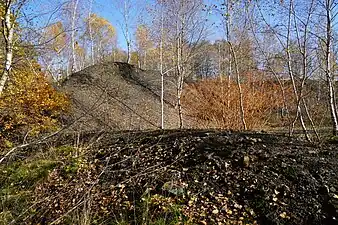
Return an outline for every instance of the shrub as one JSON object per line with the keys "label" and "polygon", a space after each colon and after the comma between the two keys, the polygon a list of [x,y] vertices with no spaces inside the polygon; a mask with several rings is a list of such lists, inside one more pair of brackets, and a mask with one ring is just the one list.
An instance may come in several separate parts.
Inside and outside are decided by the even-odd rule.
{"label": "shrub", "polygon": [[[237,82],[231,80],[230,83],[227,79],[222,81],[219,79],[211,79],[189,84],[186,88],[183,97],[183,104],[186,109],[187,115],[196,119],[202,127],[214,127],[226,129],[240,130],[242,128],[239,109],[239,94]],[[248,129],[263,128],[268,122],[281,123],[281,121],[271,121],[271,117],[278,112],[280,108],[282,108],[284,103],[283,96],[277,82],[264,80],[265,79],[254,79],[249,76],[245,76],[241,82],[241,86],[243,91],[244,108],[245,112],[245,117]],[[292,90],[289,85],[285,90],[287,102],[292,102]]]}
{"label": "shrub", "polygon": [[25,64],[17,66],[13,69],[11,78],[8,83],[5,90],[2,95],[0,101],[0,138],[7,137],[16,134],[27,133],[34,135],[42,131],[53,130],[58,126],[58,120],[62,113],[66,112],[69,106],[68,98],[64,94],[57,92],[47,80],[44,74],[40,71],[40,66],[35,62],[30,61]]}

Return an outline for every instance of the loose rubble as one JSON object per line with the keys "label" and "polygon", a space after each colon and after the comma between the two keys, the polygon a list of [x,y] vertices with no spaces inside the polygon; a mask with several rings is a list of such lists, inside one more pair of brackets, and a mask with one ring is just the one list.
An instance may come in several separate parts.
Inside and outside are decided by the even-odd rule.
{"label": "loose rubble", "polygon": [[[61,223],[76,210],[81,210],[90,203],[92,218],[98,223],[114,223],[122,217],[131,224],[141,222],[144,208],[139,206],[146,204],[154,219],[164,216],[168,219],[174,216],[173,209],[177,211],[183,224],[294,224],[301,225],[338,224],[338,148],[336,144],[325,143],[320,145],[313,145],[304,141],[279,135],[260,133],[237,133],[233,132],[187,130],[185,131],[168,131],[105,133],[97,136],[96,142],[91,133],[81,137],[85,140],[91,140],[91,144],[84,156],[83,166],[72,175],[64,175],[61,167],[54,169],[46,181],[36,187],[36,197],[41,200],[32,221],[43,223],[57,222]],[[55,141],[60,145],[67,144],[67,137]]]}

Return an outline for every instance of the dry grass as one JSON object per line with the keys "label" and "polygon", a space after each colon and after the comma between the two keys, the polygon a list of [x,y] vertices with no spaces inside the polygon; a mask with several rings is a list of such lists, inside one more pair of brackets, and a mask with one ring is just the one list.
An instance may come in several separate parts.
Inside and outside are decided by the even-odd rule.
{"label": "dry grass", "polygon": [[[232,81],[228,82],[227,80],[222,82],[218,79],[214,79],[212,80],[207,80],[193,84],[188,85],[185,92],[184,99],[184,104],[186,107],[188,113],[191,117],[195,118],[200,122],[200,126],[204,128],[209,127],[214,127],[226,129],[242,130],[239,109],[239,96],[238,87],[236,83]],[[246,79],[241,85],[243,90],[244,98],[244,108],[245,118],[248,129],[261,129],[269,125],[272,117],[279,112],[279,109],[283,107],[283,96],[280,89],[276,83],[265,81],[254,81],[250,79]],[[291,91],[290,87],[286,90],[287,98],[290,99]],[[282,120],[274,122],[282,123]]]}

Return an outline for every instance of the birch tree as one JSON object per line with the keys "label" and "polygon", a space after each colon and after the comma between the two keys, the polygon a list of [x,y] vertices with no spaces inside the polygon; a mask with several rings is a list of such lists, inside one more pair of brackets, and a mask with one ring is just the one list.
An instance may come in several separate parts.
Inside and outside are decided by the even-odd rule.
{"label": "birch tree", "polygon": [[[92,30],[92,22],[90,19],[88,22],[88,30],[90,41],[90,50],[91,54],[90,55],[91,61],[91,65],[94,65],[95,64],[95,60],[93,59],[95,59],[94,48],[93,31]],[[93,0],[90,0],[89,4],[88,19],[92,18],[91,17],[93,4]]]}
{"label": "birch tree", "polygon": [[77,66],[76,51],[77,44],[76,39],[76,23],[78,6],[79,0],[72,0],[72,5],[71,10],[72,8],[71,23],[71,50],[72,58],[71,63],[72,61],[71,68],[71,72],[73,73],[77,71],[78,70]]}
{"label": "birch tree", "polygon": [[15,42],[14,38],[14,34],[16,27],[16,19],[19,15],[21,11],[22,8],[27,1],[25,0],[17,1],[9,0],[5,0],[2,7],[3,7],[3,11],[4,13],[1,17],[2,33],[5,44],[5,54],[4,67],[2,75],[0,81],[0,96],[3,92],[6,84],[11,75],[12,66],[13,58],[13,49]]}
{"label": "birch tree", "polygon": [[65,53],[69,43],[67,41],[68,37],[62,22],[58,21],[50,25],[43,29],[39,43],[41,43],[45,46],[40,51],[40,58],[41,64],[48,75],[57,83],[61,77],[60,71],[62,70],[62,62],[67,61],[69,56]]}
{"label": "birch tree", "polygon": [[6,48],[5,55],[5,64],[3,73],[0,82],[0,95],[3,91],[6,83],[10,75],[11,67],[12,67],[13,51],[13,45],[14,25],[12,24],[11,17],[11,12],[12,2],[9,0],[5,1],[4,10],[4,15],[2,19],[2,25],[3,29],[2,33],[5,41],[5,50]]}
{"label": "birch tree", "polygon": [[166,128],[164,126],[164,78],[163,59],[163,48],[164,30],[164,19],[163,8],[163,4],[160,8],[160,44],[159,49],[160,61],[160,65],[161,83],[161,129],[162,129]]}
{"label": "birch tree", "polygon": [[[306,82],[315,71],[313,67],[314,61],[314,46],[309,45],[314,41],[314,36],[310,29],[314,27],[313,18],[316,14],[316,1],[301,1],[289,0],[271,4],[273,8],[271,14],[272,16],[276,17],[275,22],[268,22],[262,8],[258,2],[256,4],[257,9],[261,17],[263,24],[271,35],[274,37],[279,46],[275,51],[281,51],[280,58],[282,65],[285,69],[281,69],[278,73],[287,75],[289,81],[292,85],[294,100],[290,105],[295,109],[293,120],[288,114],[289,120],[289,135],[293,134],[296,127],[296,122],[298,122],[307,140],[311,140],[307,127],[307,120],[317,135],[315,125],[310,112],[305,98]],[[283,93],[284,86],[277,73],[272,66],[276,61],[276,59],[268,59],[267,54],[263,52],[262,54],[268,68],[273,73],[281,87]],[[261,53],[262,51],[261,44],[259,44],[258,36],[254,35],[256,41]],[[277,19],[277,17],[273,14],[276,12],[281,12],[281,17]],[[285,96],[283,108],[288,109]]]}
{"label": "birch tree", "polygon": [[163,6],[164,17],[168,19],[163,22],[166,32],[170,32],[170,38],[167,39],[172,47],[172,54],[174,73],[176,81],[176,85],[177,105],[179,121],[179,127],[183,129],[183,112],[181,100],[185,79],[190,73],[191,60],[199,45],[199,42],[203,39],[205,32],[205,18],[202,14],[203,4],[202,0],[171,0],[169,1],[160,1],[157,3]]}
{"label": "birch tree", "polygon": [[[122,17],[122,21],[123,22],[119,21],[118,22],[121,27],[124,38],[126,43],[127,51],[127,55],[126,62],[129,63],[131,62],[131,51],[132,46],[131,33],[131,28],[133,19],[131,15],[133,6],[134,7],[136,7],[136,3],[131,1],[132,0],[113,0],[113,4],[115,8],[119,11]],[[133,17],[135,16],[137,15],[133,15]]]}
{"label": "birch tree", "polygon": [[[228,53],[227,58],[227,64],[225,68],[221,68],[227,71],[220,71],[221,95],[224,96],[223,79],[223,74],[227,74],[227,108],[230,109],[230,88],[231,80],[235,78],[239,95],[239,115],[242,125],[242,129],[246,131],[247,127],[245,118],[244,99],[243,90],[241,84],[241,78],[240,63],[238,57],[239,51],[241,50],[243,42],[241,41],[242,37],[237,37],[237,48],[234,46],[235,40],[233,33],[234,30],[233,19],[236,15],[240,15],[245,18],[247,15],[243,10],[243,6],[246,7],[245,3],[235,0],[223,0],[213,6],[217,9],[216,11],[220,14],[221,20],[225,34],[224,39],[226,43],[225,47],[223,51]],[[241,30],[242,34],[245,29],[245,22],[241,21],[241,22],[237,24],[237,30]],[[227,121],[226,115],[223,115],[224,121]],[[221,61],[225,60],[225,57],[219,57],[223,60]],[[222,113],[226,110],[222,109]],[[223,64],[220,61],[219,64]],[[237,11],[234,10],[237,9]]]}
{"label": "birch tree", "polygon": [[286,50],[287,60],[287,66],[290,79],[292,83],[293,88],[296,101],[296,115],[292,125],[291,133],[293,132],[295,121],[299,118],[300,123],[305,135],[308,140],[310,140],[309,137],[303,117],[302,109],[300,105],[302,97],[299,92],[297,88],[295,79],[294,70],[292,64],[292,60],[290,44],[291,38],[292,19],[294,11],[294,5],[293,0],[290,0],[289,5],[288,21],[287,30]]}
{"label": "birch tree", "polygon": [[85,24],[86,28],[82,38],[89,40],[90,49],[91,61],[94,64],[98,62],[103,62],[104,58],[111,54],[113,49],[116,45],[116,30],[109,21],[93,13],[89,17],[85,19]]}
{"label": "birch tree", "polygon": [[241,86],[241,82],[239,68],[237,56],[237,54],[234,49],[232,42],[231,35],[231,17],[232,13],[231,9],[232,7],[231,5],[233,4],[231,0],[228,0],[223,3],[226,4],[226,32],[227,40],[229,48],[230,55],[231,57],[229,61],[229,81],[232,74],[231,61],[233,61],[235,65],[235,71],[238,89],[239,95],[239,99],[240,117],[242,122],[243,128],[245,131],[247,129],[247,125],[246,125],[244,109],[243,95],[243,91]]}
{"label": "birch tree", "polygon": [[335,137],[338,133],[338,120],[336,100],[335,91],[335,81],[333,73],[332,57],[333,47],[333,28],[335,19],[337,15],[337,2],[333,0],[325,0],[321,2],[324,10],[325,20],[325,36],[324,43],[325,47],[324,54],[324,61],[325,63],[324,68],[328,90],[330,111],[332,124],[332,132]]}

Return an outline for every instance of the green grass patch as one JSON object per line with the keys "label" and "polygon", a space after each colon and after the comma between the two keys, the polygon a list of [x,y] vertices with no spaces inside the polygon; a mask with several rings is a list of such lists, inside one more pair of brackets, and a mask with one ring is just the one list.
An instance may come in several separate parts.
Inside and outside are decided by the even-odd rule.
{"label": "green grass patch", "polygon": [[67,162],[67,164],[62,167],[62,171],[64,175],[69,176],[70,176],[77,173],[80,168],[84,167],[84,165],[85,161],[83,159],[79,158],[74,158]]}
{"label": "green grass patch", "polygon": [[331,136],[328,141],[331,143],[338,143],[338,136]]}
{"label": "green grass patch", "polygon": [[23,162],[18,163],[14,163],[8,167],[2,168],[2,177],[6,179],[1,179],[2,183],[1,190],[5,190],[11,187],[19,188],[21,190],[29,189],[30,187],[34,185],[40,180],[48,176],[49,172],[54,169],[57,165],[56,161],[50,160],[46,160],[42,159],[27,163]]}
{"label": "green grass patch", "polygon": [[84,168],[87,166],[87,162],[84,157],[79,153],[81,153],[81,149],[75,147],[70,145],[64,145],[56,148],[54,148],[54,154],[64,163],[61,168],[62,174],[69,177],[75,174],[80,170],[78,169]]}
{"label": "green grass patch", "polygon": [[32,151],[28,153],[25,159],[16,161],[6,164],[0,165],[0,225],[9,223],[14,220],[19,221],[18,224],[26,216],[33,217],[37,212],[35,211],[38,206],[33,205],[40,199],[34,199],[35,188],[44,181],[55,168],[62,172],[64,176],[71,177],[76,175],[79,170],[87,167],[87,161],[84,156],[80,154],[82,149],[68,145],[63,145],[42,149],[38,151]]}
{"label": "green grass patch", "polygon": [[33,192],[35,187],[38,183],[46,178],[49,174],[58,164],[55,160],[38,159],[40,160],[36,160],[28,162],[26,161],[16,162],[9,165],[0,167],[0,212],[0,224],[6,224],[15,218],[25,213],[29,213],[29,208],[33,199]]}
{"label": "green grass patch", "polygon": [[64,146],[60,146],[56,148],[55,149],[57,153],[60,153],[64,155],[72,155],[77,153],[78,149],[72,146],[68,145],[62,145]]}

